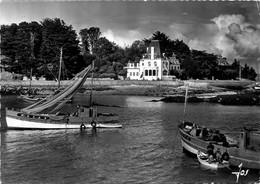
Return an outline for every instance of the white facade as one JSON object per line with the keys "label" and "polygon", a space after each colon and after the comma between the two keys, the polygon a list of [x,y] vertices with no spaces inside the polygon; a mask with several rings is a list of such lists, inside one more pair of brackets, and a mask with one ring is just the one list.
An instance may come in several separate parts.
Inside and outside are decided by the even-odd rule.
{"label": "white facade", "polygon": [[180,69],[180,65],[176,57],[170,57],[169,59],[161,57],[159,45],[159,41],[155,42],[152,42],[151,46],[147,49],[147,54],[138,62],[140,63],[133,63],[129,62],[125,68],[127,69],[127,78],[131,80],[161,80],[164,76],[168,76],[171,69],[172,70],[178,70]]}
{"label": "white facade", "polygon": [[[140,79],[143,80],[156,80],[161,79],[162,73],[162,59],[160,58],[161,59],[141,59],[140,62]],[[153,56],[151,57],[153,58]]]}
{"label": "white facade", "polygon": [[138,63],[128,63],[127,68],[126,66],[127,70],[127,78],[133,80],[140,80],[140,66],[139,68],[140,64]]}

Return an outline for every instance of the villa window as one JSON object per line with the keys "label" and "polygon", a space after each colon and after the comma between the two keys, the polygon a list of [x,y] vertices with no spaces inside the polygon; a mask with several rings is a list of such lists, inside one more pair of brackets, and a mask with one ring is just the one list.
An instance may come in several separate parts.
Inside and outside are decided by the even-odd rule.
{"label": "villa window", "polygon": [[145,76],[148,76],[148,70],[145,70]]}
{"label": "villa window", "polygon": [[130,72],[130,76],[132,76],[132,72]]}
{"label": "villa window", "polygon": [[152,70],[149,70],[149,76],[152,76]]}
{"label": "villa window", "polygon": [[135,76],[135,72],[133,72],[133,76]]}
{"label": "villa window", "polygon": [[137,72],[136,75],[137,76],[140,74]]}
{"label": "villa window", "polygon": [[153,76],[156,76],[156,70],[153,70]]}
{"label": "villa window", "polygon": [[155,66],[157,66],[157,62],[155,60],[154,65]]}
{"label": "villa window", "polygon": [[151,66],[151,62],[149,60],[148,65],[149,66]]}
{"label": "villa window", "polygon": [[144,66],[144,63],[142,61],[142,66]]}

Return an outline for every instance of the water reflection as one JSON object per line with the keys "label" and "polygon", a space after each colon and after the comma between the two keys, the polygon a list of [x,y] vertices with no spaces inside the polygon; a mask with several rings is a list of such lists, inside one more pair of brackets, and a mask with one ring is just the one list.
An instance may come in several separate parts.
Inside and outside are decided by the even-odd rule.
{"label": "water reflection", "polygon": [[158,108],[162,107],[163,102],[152,102],[152,100],[158,100],[162,98],[158,97],[151,97],[135,96],[126,96],[125,101],[127,107],[131,107],[146,108],[152,108],[150,109]]}

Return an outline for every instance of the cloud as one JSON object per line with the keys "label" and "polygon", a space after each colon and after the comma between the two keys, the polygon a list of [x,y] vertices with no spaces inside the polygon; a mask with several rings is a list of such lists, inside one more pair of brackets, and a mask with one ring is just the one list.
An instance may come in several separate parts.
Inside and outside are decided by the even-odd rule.
{"label": "cloud", "polygon": [[[102,33],[102,36],[106,37],[109,41],[114,42],[120,46],[123,47],[130,46],[135,40],[139,40],[141,37],[140,32],[136,30],[131,30],[123,32],[125,33],[119,32],[115,32],[110,29],[109,29]],[[127,36],[127,37],[125,36],[126,34]],[[122,34],[124,35],[121,35]]]}
{"label": "cloud", "polygon": [[[258,64],[260,57],[260,25],[254,25],[247,22],[245,17],[241,15],[221,15],[211,20],[217,25],[219,32],[215,37],[220,39],[216,43],[216,47],[223,50],[223,54],[232,59],[241,59],[241,61],[253,65],[251,66],[259,67]],[[257,68],[258,72],[260,72],[260,68]]]}
{"label": "cloud", "polygon": [[[179,25],[173,24],[172,29],[182,33],[179,37],[182,35],[186,35],[186,42],[191,49],[201,50],[205,50],[209,53],[220,54],[228,59],[228,61],[232,62],[236,59],[242,62],[242,64],[246,63],[254,67],[259,74],[260,72],[260,25],[255,25],[248,23],[246,17],[239,15],[220,15],[212,19],[211,18],[212,24],[192,25],[194,27],[190,27],[190,25]],[[174,30],[173,34],[177,35]]]}

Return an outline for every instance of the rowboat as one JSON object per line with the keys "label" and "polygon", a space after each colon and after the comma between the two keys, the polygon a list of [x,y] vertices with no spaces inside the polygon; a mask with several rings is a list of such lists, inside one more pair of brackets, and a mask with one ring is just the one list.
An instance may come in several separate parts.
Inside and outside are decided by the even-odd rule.
{"label": "rowboat", "polygon": [[27,107],[20,109],[6,108],[6,121],[8,129],[74,129],[97,128],[122,128],[122,125],[117,124],[119,117],[117,114],[106,113],[98,112],[97,108],[90,106],[77,106],[77,110],[68,114],[62,114],[60,110],[61,110],[62,106],[72,98],[82,86],[87,78],[87,74],[92,70],[92,64],[82,71],[75,76],[71,84],[64,89],[41,100]]}
{"label": "rowboat", "polygon": [[30,103],[34,103],[39,101],[45,98],[47,96],[43,97],[37,97],[33,95],[20,95],[19,97],[25,101],[26,102]]}
{"label": "rowboat", "polygon": [[209,167],[207,168],[218,169],[225,168],[229,166],[229,162],[227,161],[220,162],[216,161],[209,162],[209,160],[208,155],[202,152],[198,151],[197,156],[197,158],[200,164],[202,164],[204,166]]}
{"label": "rowboat", "polygon": [[[23,99],[25,102],[30,103],[35,103],[40,101],[43,100],[43,99],[49,97],[45,95],[44,96],[42,95],[43,96],[28,95],[20,95],[19,98]],[[67,103],[71,103],[72,102],[71,98]]]}

